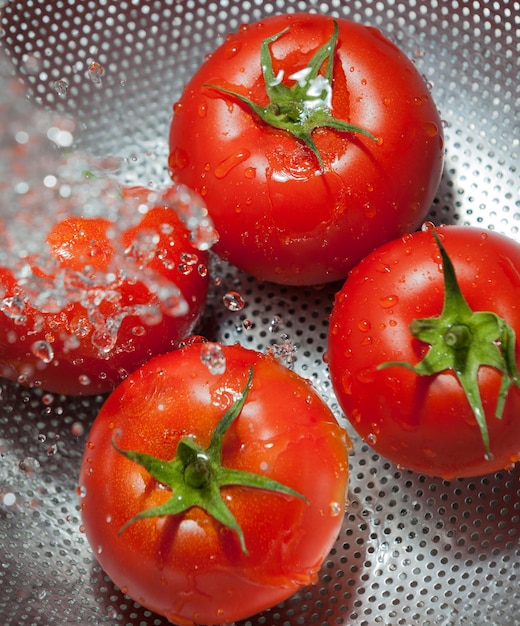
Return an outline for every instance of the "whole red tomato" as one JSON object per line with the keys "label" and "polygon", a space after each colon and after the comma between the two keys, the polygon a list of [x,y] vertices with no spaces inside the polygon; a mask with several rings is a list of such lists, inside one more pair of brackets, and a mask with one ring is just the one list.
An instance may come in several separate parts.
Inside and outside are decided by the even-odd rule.
{"label": "whole red tomato", "polygon": [[382,246],[366,258],[354,269],[336,298],[330,320],[328,359],[333,387],[344,412],[362,438],[383,456],[410,470],[446,478],[481,475],[509,467],[520,458],[520,381],[517,366],[520,360],[520,349],[515,337],[520,336],[520,308],[518,298],[520,283],[520,245],[505,236],[471,227],[451,226],[408,235]]}
{"label": "whole red tomato", "polygon": [[208,286],[207,253],[196,249],[190,241],[190,233],[173,208],[167,205],[167,198],[142,188],[124,189],[126,199],[121,210],[134,213],[128,217],[133,224],[122,230],[108,219],[71,216],[56,223],[46,235],[46,253],[15,262],[9,267],[0,267],[0,375],[29,386],[36,386],[51,392],[82,395],[108,392],[129,373],[158,353],[167,351],[192,332],[204,309]]}
{"label": "whole red tomato", "polygon": [[349,439],[311,384],[269,356],[235,345],[194,342],[169,354],[158,356],[128,377],[107,400],[93,424],[84,453],[79,482],[80,510],[87,538],[101,566],[118,586],[146,607],[181,625],[232,623],[278,603],[312,582],[338,535],[343,519],[348,473]]}
{"label": "whole red tomato", "polygon": [[175,105],[170,134],[170,166],[172,177],[201,193],[221,239],[213,250],[257,278],[288,284],[316,284],[344,278],[349,270],[376,246],[418,227],[429,210],[439,182],[443,161],[443,129],[430,91],[412,62],[377,29],[342,19],[335,20],[324,15],[294,14],[268,17],[233,34],[202,64]]}

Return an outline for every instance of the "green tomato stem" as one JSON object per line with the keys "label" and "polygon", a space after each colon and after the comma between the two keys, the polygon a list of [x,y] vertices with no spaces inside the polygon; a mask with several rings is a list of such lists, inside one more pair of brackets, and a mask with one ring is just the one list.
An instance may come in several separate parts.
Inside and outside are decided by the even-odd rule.
{"label": "green tomato stem", "polygon": [[253,371],[251,366],[247,382],[239,397],[225,414],[215,428],[209,446],[204,449],[191,437],[183,437],[178,443],[176,453],[172,460],[166,461],[145,453],[119,448],[113,439],[112,444],[116,450],[130,460],[142,466],[154,479],[172,490],[172,496],[163,504],[142,511],[126,522],[119,531],[119,535],[139,519],[169,515],[179,515],[196,506],[202,509],[223,525],[235,531],[238,535],[242,551],[248,554],[242,529],[221,496],[220,489],[225,486],[238,485],[271,491],[308,501],[303,495],[289,487],[264,475],[226,467],[222,465],[222,452],[223,438],[232,424],[240,414],[252,385]]}
{"label": "green tomato stem", "polygon": [[[314,54],[307,67],[289,77],[294,82],[290,87],[283,82],[283,73],[276,77],[274,73],[270,45],[289,31],[288,27],[282,31],[264,40],[261,46],[260,59],[264,81],[269,102],[266,106],[261,106],[234,90],[208,83],[204,85],[213,89],[220,93],[237,99],[243,103],[267,125],[288,132],[308,146],[316,157],[323,171],[324,163],[312,136],[315,129],[322,127],[332,128],[341,132],[362,134],[375,142],[380,141],[368,130],[336,118],[332,114],[333,66],[339,30],[337,21],[333,20],[333,33],[329,40]],[[320,75],[320,70],[326,62],[325,72]]]}
{"label": "green tomato stem", "polygon": [[453,371],[459,380],[471,408],[480,431],[486,458],[492,458],[487,421],[481,398],[478,377],[480,367],[486,365],[494,368],[502,374],[502,381],[497,400],[495,417],[501,420],[508,392],[511,385],[520,386],[520,378],[515,359],[515,349],[516,341],[514,329],[494,312],[472,311],[463,295],[457,280],[453,265],[436,232],[431,232],[440,251],[443,265],[444,293],[443,309],[440,316],[413,320],[410,325],[410,334],[431,346],[422,361],[414,365],[407,362],[392,361],[379,364],[378,369],[394,366],[406,367],[420,376],[437,374],[447,370]]}

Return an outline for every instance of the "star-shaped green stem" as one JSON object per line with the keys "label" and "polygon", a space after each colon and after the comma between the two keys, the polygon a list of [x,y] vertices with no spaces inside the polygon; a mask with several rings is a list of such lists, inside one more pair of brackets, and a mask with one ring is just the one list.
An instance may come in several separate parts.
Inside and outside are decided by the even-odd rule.
{"label": "star-shaped green stem", "polygon": [[144,518],[182,514],[192,507],[198,507],[202,509],[223,525],[235,531],[239,538],[242,551],[247,554],[245,539],[241,527],[221,496],[220,489],[225,486],[236,485],[267,490],[300,498],[307,502],[303,495],[289,487],[264,475],[226,467],[222,465],[222,451],[223,439],[231,424],[238,418],[252,384],[253,370],[251,367],[246,385],[240,396],[225,414],[215,429],[208,447],[203,449],[192,437],[185,436],[178,443],[175,457],[171,460],[166,461],[145,453],[122,449],[112,442],[116,450],[132,461],[140,465],[161,484],[170,488],[172,492],[171,497],[161,505],[144,510],[126,522],[119,532],[121,535],[132,523]]}
{"label": "star-shaped green stem", "polygon": [[472,311],[460,290],[453,265],[436,232],[432,232],[440,251],[443,265],[444,287],[444,303],[441,315],[436,317],[412,320],[410,331],[413,336],[430,345],[430,349],[422,360],[415,365],[405,362],[387,362],[380,365],[378,369],[394,366],[405,367],[420,375],[432,375],[451,369],[456,375],[466,395],[480,430],[486,456],[492,457],[486,417],[482,403],[478,381],[478,373],[481,366],[491,366],[503,374],[494,416],[501,420],[508,392],[511,385],[520,386],[520,378],[515,359],[515,330],[494,312]]}
{"label": "star-shaped green stem", "polygon": [[[260,58],[262,70],[269,102],[266,106],[258,105],[245,96],[227,88],[213,84],[204,85],[226,95],[236,98],[246,105],[264,122],[272,127],[286,131],[305,143],[314,153],[322,170],[324,166],[323,161],[312,136],[314,130],[320,127],[328,127],[343,132],[362,134],[377,142],[378,140],[372,133],[365,129],[336,118],[332,114],[333,65],[339,30],[337,22],[333,20],[334,28],[332,36],[313,56],[308,66],[288,77],[294,82],[289,86],[283,82],[284,77],[283,70],[276,77],[273,70],[273,62],[269,46],[286,33],[288,28],[264,40],[261,45]],[[323,74],[319,72],[326,61],[326,67]]]}

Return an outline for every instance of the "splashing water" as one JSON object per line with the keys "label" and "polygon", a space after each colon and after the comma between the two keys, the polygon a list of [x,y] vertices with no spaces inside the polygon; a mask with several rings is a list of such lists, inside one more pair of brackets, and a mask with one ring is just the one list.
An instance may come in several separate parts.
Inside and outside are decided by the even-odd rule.
{"label": "splashing water", "polygon": [[[85,315],[75,321],[74,335],[66,342],[71,351],[80,339],[92,332],[92,341],[102,357],[108,358],[116,343],[118,330],[126,316],[135,315],[146,325],[159,323],[163,314],[181,316],[187,313],[189,307],[177,286],[149,267],[151,260],[162,257],[158,245],[160,237],[157,232],[140,231],[127,250],[119,250],[118,262],[102,275],[83,268],[81,272],[61,267],[51,252],[45,237],[52,226],[67,217],[104,218],[113,223],[106,235],[115,246],[121,232],[134,226],[155,202],[175,209],[190,231],[192,243],[200,250],[208,249],[219,239],[201,198],[183,186],[150,192],[148,200],[123,198],[119,179],[125,161],[117,157],[97,157],[77,151],[75,143],[76,123],[72,118],[39,109],[27,97],[21,84],[10,75],[10,64],[0,52],[0,116],[4,123],[0,139],[0,266],[9,269],[20,288],[19,295],[6,294],[0,285],[0,311],[21,326],[27,323],[27,310],[29,306],[43,313],[59,314],[72,303],[79,303],[85,308]],[[154,304],[121,306],[121,287],[124,281],[142,281],[158,302]],[[46,364],[53,360],[52,344],[38,340],[30,349]],[[100,83],[105,69],[93,62],[88,69],[90,81]],[[182,260],[186,271],[207,272],[195,257]],[[57,93],[63,93],[69,88],[63,79],[55,82]]]}

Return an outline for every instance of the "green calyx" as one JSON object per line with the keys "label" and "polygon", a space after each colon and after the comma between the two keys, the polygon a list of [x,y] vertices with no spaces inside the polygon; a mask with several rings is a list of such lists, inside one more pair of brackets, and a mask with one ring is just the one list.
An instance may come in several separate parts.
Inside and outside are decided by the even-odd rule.
{"label": "green calyx", "polygon": [[[314,153],[322,169],[324,164],[312,136],[314,130],[321,127],[331,128],[343,132],[362,134],[377,142],[377,138],[367,130],[336,118],[331,114],[332,98],[333,64],[339,29],[335,19],[332,37],[314,54],[307,67],[288,77],[296,82],[290,86],[283,83],[283,72],[276,77],[273,70],[273,62],[269,46],[287,32],[288,28],[264,40],[261,46],[261,65],[269,102],[266,106],[260,106],[241,94],[226,88],[212,84],[204,85],[227,95],[238,99],[252,110],[264,122],[269,126],[289,132],[296,138],[304,142]],[[326,61],[326,67],[323,74],[319,72]]]}
{"label": "green calyx", "polygon": [[297,497],[307,502],[306,498],[298,492],[264,475],[222,466],[222,453],[223,439],[230,426],[240,414],[252,384],[253,371],[251,367],[247,383],[240,396],[224,415],[213,433],[209,446],[203,449],[193,438],[185,436],[178,443],[175,457],[168,462],[144,453],[120,449],[113,440],[114,448],[127,458],[145,468],[148,473],[160,483],[171,489],[172,495],[165,503],[142,511],[125,523],[118,533],[123,533],[128,527],[139,519],[182,514],[192,507],[200,507],[224,526],[236,532],[239,538],[242,551],[248,554],[242,529],[221,496],[220,489],[226,486],[237,485],[266,490]]}
{"label": "green calyx", "polygon": [[402,366],[420,375],[433,375],[450,369],[456,374],[471,407],[480,431],[485,451],[486,458],[492,458],[488,429],[478,383],[478,373],[481,366],[490,366],[502,373],[502,379],[495,412],[496,419],[501,419],[509,389],[513,384],[520,388],[520,378],[515,359],[515,330],[494,312],[471,311],[459,287],[453,265],[436,232],[431,231],[440,250],[443,265],[444,287],[444,303],[441,316],[414,320],[410,325],[410,331],[413,336],[430,345],[430,349],[422,360],[415,365],[405,362],[387,362],[380,365],[378,369],[394,366]]}

